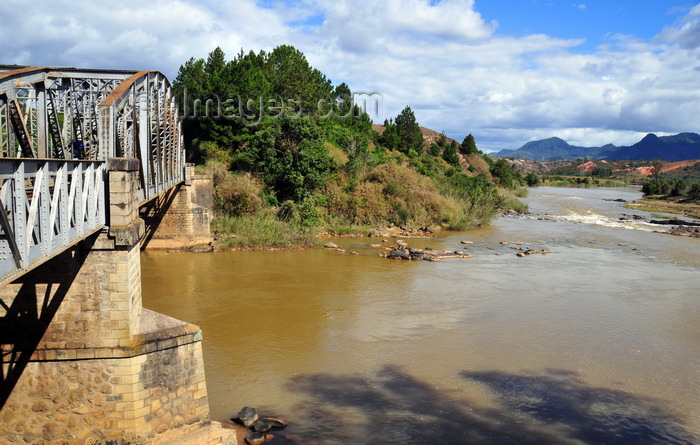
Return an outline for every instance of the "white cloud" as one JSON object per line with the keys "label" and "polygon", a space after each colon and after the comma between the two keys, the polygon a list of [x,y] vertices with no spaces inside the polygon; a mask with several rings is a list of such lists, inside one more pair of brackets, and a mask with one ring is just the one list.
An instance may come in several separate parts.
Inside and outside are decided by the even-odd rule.
{"label": "white cloud", "polygon": [[252,0],[172,0],[89,2],[35,0],[29,14],[23,0],[3,0],[0,4],[0,45],[1,63],[161,70],[173,79],[179,66],[191,57],[204,57],[218,45],[232,58],[240,50],[269,50],[280,44],[292,44],[305,53],[310,62],[336,83],[346,82],[356,91],[383,93],[386,117],[395,116],[406,104],[412,107],[420,123],[459,139],[473,132],[481,149],[515,148],[534,138],[559,136],[576,145],[627,144],[649,131],[669,133],[698,130],[696,116],[700,115],[700,93],[696,87],[700,64],[700,4],[689,10],[683,18],[663,29],[651,43],[628,36],[610,36],[607,44],[585,54],[575,50],[584,40],[570,40],[539,34],[516,37],[499,34],[497,22],[485,22],[473,0],[388,0],[384,2],[339,0],[308,0],[300,2],[256,2]]}
{"label": "white cloud", "polygon": [[[690,11],[679,23],[665,27],[659,36],[659,40],[676,44],[682,48],[688,50],[700,50],[700,4],[698,4],[690,10]],[[696,51],[696,55],[700,55],[700,52]]]}
{"label": "white cloud", "polygon": [[395,39],[408,38],[413,41],[448,38],[470,41],[484,39],[491,36],[495,24],[486,24],[473,8],[474,0],[447,0],[434,4],[421,0],[388,0],[381,2],[366,0],[332,0],[321,3],[325,11],[326,18],[320,35],[332,36],[343,50],[361,53],[374,51],[376,47],[386,45]]}

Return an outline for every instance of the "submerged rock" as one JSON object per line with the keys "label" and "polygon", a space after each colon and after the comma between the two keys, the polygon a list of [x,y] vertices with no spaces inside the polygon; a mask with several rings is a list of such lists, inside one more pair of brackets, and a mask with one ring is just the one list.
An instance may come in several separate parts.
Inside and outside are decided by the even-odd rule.
{"label": "submerged rock", "polygon": [[540,254],[545,255],[553,252],[551,252],[546,250],[547,249],[539,250],[535,250],[527,249],[529,250],[522,251],[515,254],[519,257],[523,257],[535,254]]}
{"label": "submerged rock", "polygon": [[261,418],[260,420],[264,421],[270,424],[273,429],[282,429],[286,427],[288,425],[289,421],[286,419],[279,417],[266,416],[266,417]]}
{"label": "submerged rock", "polygon": [[329,248],[336,249],[340,247],[335,243],[331,242],[327,242],[324,247]]}
{"label": "submerged rock", "polygon": [[245,437],[245,442],[250,445],[258,445],[263,443],[267,440],[271,440],[275,437],[273,435],[261,432],[254,432]]}
{"label": "submerged rock", "polygon": [[262,419],[259,419],[253,423],[250,428],[255,432],[266,432],[270,431],[272,428],[272,424]]}
{"label": "submerged rock", "polygon": [[435,261],[439,261],[443,259],[458,258],[472,258],[472,255],[467,255],[462,251],[453,251],[447,250],[440,252],[427,248],[422,250],[408,247],[408,246],[399,244],[391,250],[391,251],[386,257],[390,259],[401,260],[414,260]]}

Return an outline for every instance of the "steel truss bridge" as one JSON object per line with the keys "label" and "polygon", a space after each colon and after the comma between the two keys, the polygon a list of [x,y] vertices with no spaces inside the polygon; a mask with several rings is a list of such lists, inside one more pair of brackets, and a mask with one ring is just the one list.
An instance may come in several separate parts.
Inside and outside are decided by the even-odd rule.
{"label": "steel truss bridge", "polygon": [[170,83],[164,75],[156,71],[124,71],[51,67],[0,66],[0,284],[4,284],[42,263],[109,224],[109,212],[105,202],[106,186],[106,161],[110,158],[135,158],[139,160],[139,200],[143,204],[184,180],[184,148],[176,101]]}

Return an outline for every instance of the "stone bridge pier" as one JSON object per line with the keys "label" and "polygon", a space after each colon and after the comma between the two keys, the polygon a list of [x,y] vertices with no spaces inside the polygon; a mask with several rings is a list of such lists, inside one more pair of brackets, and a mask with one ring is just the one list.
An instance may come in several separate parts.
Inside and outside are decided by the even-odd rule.
{"label": "stone bridge pier", "polygon": [[140,244],[145,228],[138,206],[138,160],[131,158],[111,158],[108,162],[108,187],[109,217],[108,228],[94,234],[0,290],[0,444],[38,443],[59,444],[160,444],[181,443],[204,444],[236,444],[233,432],[210,420],[202,352],[202,333],[197,326],[142,308],[140,261]]}

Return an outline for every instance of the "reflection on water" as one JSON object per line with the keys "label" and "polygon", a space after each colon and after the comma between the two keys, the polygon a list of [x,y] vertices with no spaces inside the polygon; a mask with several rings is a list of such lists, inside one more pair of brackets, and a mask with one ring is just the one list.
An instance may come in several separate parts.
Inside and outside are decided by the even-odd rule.
{"label": "reflection on water", "polygon": [[[636,213],[609,199],[637,199],[640,193],[629,189],[567,189],[537,188],[527,199],[533,216],[521,218],[498,218],[491,228],[455,234],[432,240],[409,240],[410,246],[469,251],[476,257],[435,263],[390,261],[380,258],[368,239],[344,239],[337,242],[361,254],[354,256],[326,249],[282,252],[231,252],[196,254],[150,252],[142,254],[144,306],[202,326],[206,372],[213,419],[226,419],[246,405],[293,419],[289,432],[301,437],[302,444],[315,439],[323,443],[508,443],[528,441],[536,443],[580,442],[585,443],[690,443],[690,434],[700,437],[700,308],[696,291],[700,278],[700,241],[612,225],[590,224],[566,215],[587,213],[612,221]],[[546,249],[554,253],[517,258],[519,248]]]}

